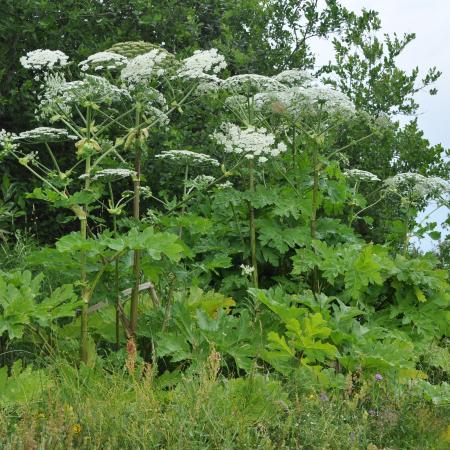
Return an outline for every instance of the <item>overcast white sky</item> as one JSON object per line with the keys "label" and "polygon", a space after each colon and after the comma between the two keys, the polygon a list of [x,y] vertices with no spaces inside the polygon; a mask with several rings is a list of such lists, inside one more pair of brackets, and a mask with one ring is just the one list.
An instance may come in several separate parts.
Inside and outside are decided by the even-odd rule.
{"label": "overcast white sky", "polygon": [[[450,0],[341,0],[342,4],[348,8],[359,12],[362,8],[378,10],[384,32],[391,33],[395,32],[399,35],[409,32],[416,32],[416,39],[403,51],[398,60],[400,67],[410,70],[418,65],[424,75],[428,67],[437,66],[443,73],[436,86],[439,91],[438,96],[431,96],[424,92],[418,94],[417,98],[421,106],[418,121],[426,136],[432,144],[442,143],[446,148],[450,148]],[[316,45],[319,53],[318,64],[325,64],[333,57],[332,49],[329,43],[321,41]],[[431,219],[441,223],[447,216],[448,211],[441,209],[438,213],[434,214]],[[426,240],[419,244],[425,250],[431,248],[433,242]]]}

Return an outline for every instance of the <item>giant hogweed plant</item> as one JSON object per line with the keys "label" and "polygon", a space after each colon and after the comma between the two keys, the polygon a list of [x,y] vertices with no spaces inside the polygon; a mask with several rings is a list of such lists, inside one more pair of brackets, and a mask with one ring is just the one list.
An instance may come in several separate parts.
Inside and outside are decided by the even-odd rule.
{"label": "giant hogweed plant", "polygon": [[[12,155],[43,183],[43,187],[35,190],[33,197],[52,202],[53,206],[69,208],[80,222],[80,239],[85,242],[88,238],[88,223],[92,209],[103,193],[102,174],[109,170],[109,175],[133,176],[133,218],[138,222],[140,218],[141,172],[141,157],[143,152],[149,152],[148,143],[152,128],[167,126],[169,113],[181,109],[183,103],[201,95],[213,86],[217,77],[207,72],[216,73],[225,67],[223,57],[214,50],[206,52],[196,52],[192,57],[179,61],[165,50],[156,47],[130,58],[123,55],[126,49],[118,47],[119,53],[103,52],[92,55],[80,63],[82,75],[73,81],[67,81],[66,76],[70,74],[68,57],[59,51],[37,50],[29,53],[21,59],[22,65],[36,73],[35,78],[42,81],[37,112],[39,119],[61,124],[64,128],[41,127],[14,135],[2,132],[3,153]],[[80,284],[83,303],[81,317],[81,359],[87,361],[88,335],[88,306],[96,285],[104,269],[89,284],[86,263],[86,249],[80,246]],[[137,246],[134,250],[133,269],[134,282],[131,301],[130,330],[132,336],[136,331],[140,276],[140,250]],[[52,145],[64,141],[75,141],[76,161],[72,166],[63,168]],[[51,167],[47,166],[37,152],[28,150],[30,145],[42,145],[48,153]],[[109,258],[106,263],[114,262],[125,252],[123,247]],[[129,154],[134,154],[134,171],[130,171]],[[121,211],[117,205],[107,209],[114,215]],[[88,71],[94,71],[97,75],[90,75]],[[115,201],[110,197],[110,206]]]}

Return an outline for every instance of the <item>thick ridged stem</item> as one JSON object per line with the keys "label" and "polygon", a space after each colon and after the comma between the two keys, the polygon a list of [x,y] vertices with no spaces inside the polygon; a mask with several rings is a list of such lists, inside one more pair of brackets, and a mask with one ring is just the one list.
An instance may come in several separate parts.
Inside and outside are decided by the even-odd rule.
{"label": "thick ridged stem", "polygon": [[[134,168],[135,172],[134,185],[133,210],[133,216],[137,223],[140,219],[140,188],[141,166],[141,154],[140,135],[141,107],[136,107],[135,125],[136,129],[135,142],[135,155]],[[133,261],[133,278],[134,282],[132,290],[130,306],[130,331],[132,336],[136,336],[137,323],[138,317],[139,291],[141,273],[141,259],[140,250],[134,250]]]}
{"label": "thick ridged stem", "polygon": [[[90,295],[90,288],[88,283],[86,265],[86,250],[81,251],[80,261],[82,293],[81,329],[80,342],[80,358],[83,363],[87,364],[88,360],[88,341],[89,337],[88,326],[88,314]],[[82,240],[87,240],[87,229],[88,207],[86,204],[82,209],[82,215],[80,218],[80,235]],[[85,180],[84,189],[88,190],[90,186],[91,158],[90,155],[86,157],[85,168]],[[87,125],[87,139],[90,140],[91,112],[91,108],[88,106],[87,111],[86,119]]]}
{"label": "thick ridged stem", "polygon": [[[317,233],[317,213],[318,205],[319,183],[319,174],[318,153],[318,149],[314,145],[313,160],[313,180],[312,201],[312,205],[310,225],[310,230],[312,240],[316,239]],[[313,271],[313,292],[318,292],[318,271],[316,266]]]}
{"label": "thick ridged stem", "polygon": [[[256,251],[256,233],[255,218],[254,209],[251,203],[249,201],[249,218],[250,234],[251,254],[251,258],[253,270],[252,274],[253,276],[253,284],[255,288],[258,288],[258,269]],[[254,164],[253,160],[249,160],[249,188],[252,193],[255,191],[254,176]]]}

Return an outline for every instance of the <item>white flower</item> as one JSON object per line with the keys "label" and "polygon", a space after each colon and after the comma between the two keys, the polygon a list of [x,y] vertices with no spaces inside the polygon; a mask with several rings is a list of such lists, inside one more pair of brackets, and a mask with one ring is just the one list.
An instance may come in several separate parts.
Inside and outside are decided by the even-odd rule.
{"label": "white flower", "polygon": [[304,87],[313,84],[315,80],[311,72],[304,70],[295,69],[286,70],[281,72],[273,77],[273,79],[289,87]]}
{"label": "white flower", "polygon": [[127,65],[122,69],[121,76],[122,80],[132,85],[145,83],[152,79],[160,77],[164,75],[168,60],[172,60],[170,53],[163,49],[155,48],[146,53],[139,55],[128,61]]}
{"label": "white flower", "polygon": [[[221,131],[214,132],[211,137],[218,143],[223,146],[226,153],[232,153],[243,156],[248,159],[252,159],[258,157],[277,156],[286,151],[287,147],[283,142],[277,143],[274,135],[263,128],[256,128],[252,126],[244,129],[232,123],[226,123],[221,126]],[[264,160],[259,162],[266,162]]]}
{"label": "white flower", "polygon": [[217,49],[213,48],[208,50],[196,50],[192,56],[184,59],[181,63],[182,64],[176,76],[180,78],[195,79],[205,80],[205,74],[216,75],[222,70],[227,67],[224,56],[219,53]]}
{"label": "white flower", "polygon": [[107,178],[111,179],[111,178],[115,179],[120,178],[132,177],[136,175],[135,171],[124,168],[110,168],[108,169],[103,169],[95,173],[95,174],[92,178],[92,180],[97,180],[101,178]]}
{"label": "white flower", "polygon": [[187,187],[194,188],[200,190],[207,188],[209,185],[215,181],[215,179],[213,176],[203,175],[197,175],[193,180],[189,180],[187,183]]}
{"label": "white flower", "polygon": [[442,199],[450,194],[450,183],[447,181],[439,177],[428,177],[415,173],[407,172],[405,173],[401,173],[385,180],[384,185],[388,191],[395,192],[407,201],[414,204],[415,203],[425,199],[431,199],[438,200]]}
{"label": "white flower", "polygon": [[222,81],[220,88],[233,93],[245,95],[247,98],[258,92],[269,91],[282,91],[286,89],[286,86],[273,78],[256,74],[243,74],[230,77]]}
{"label": "white flower", "polygon": [[88,70],[89,68],[98,71],[103,70],[105,67],[109,70],[118,70],[123,68],[127,64],[128,60],[125,56],[115,53],[107,51],[103,52],[99,52],[91,55],[85,60],[79,63],[82,71]]}
{"label": "white flower", "polygon": [[155,107],[151,105],[147,104],[145,107],[145,114],[147,118],[151,117],[153,121],[157,123],[159,126],[163,127],[168,125],[170,121],[169,116],[164,112],[158,108]]}
{"label": "white flower", "polygon": [[0,129],[0,160],[16,150],[18,146],[18,144],[14,143],[14,142],[17,137],[17,135],[13,133],[7,131],[3,129]]}
{"label": "white flower", "polygon": [[29,52],[24,56],[20,58],[20,62],[23,67],[27,69],[38,70],[61,68],[68,64],[68,56],[61,51],[57,50],[56,51],[45,49],[37,49]]}
{"label": "white flower", "polygon": [[63,141],[72,140],[76,140],[79,138],[77,136],[69,134],[67,130],[49,127],[37,127],[37,128],[25,131],[18,134],[13,140],[18,143],[34,144],[43,143],[59,142]]}
{"label": "white flower", "polygon": [[233,187],[233,183],[229,181],[226,181],[226,182],[218,184],[215,186],[219,189],[224,189],[231,188]]}
{"label": "white flower", "polygon": [[285,114],[296,117],[302,114],[312,115],[333,118],[348,118],[355,114],[355,107],[349,98],[344,94],[327,86],[319,86],[315,86],[290,88],[283,91],[275,91],[262,93],[255,95],[255,106],[262,110],[270,108],[273,112]]}
{"label": "white flower", "polygon": [[348,178],[351,178],[363,181],[370,181],[368,182],[376,181],[380,181],[380,179],[374,174],[370,172],[362,170],[356,169],[351,169],[344,172],[343,175]]}
{"label": "white flower", "polygon": [[181,165],[208,165],[219,166],[219,162],[215,159],[206,154],[198,153],[187,150],[172,150],[168,151],[162,151],[161,154],[156,155],[156,158],[165,159]]}
{"label": "white flower", "polygon": [[86,74],[82,80],[67,82],[62,77],[54,76],[49,76],[46,81],[45,87],[39,107],[42,116],[47,117],[59,114],[61,110],[67,114],[71,114],[71,109],[76,105],[82,105],[87,101],[105,105],[131,99],[127,90],[119,88],[111,83],[105,78]]}
{"label": "white flower", "polygon": [[255,270],[253,266],[252,266],[241,264],[240,267],[242,271],[242,275],[245,276],[251,276]]}

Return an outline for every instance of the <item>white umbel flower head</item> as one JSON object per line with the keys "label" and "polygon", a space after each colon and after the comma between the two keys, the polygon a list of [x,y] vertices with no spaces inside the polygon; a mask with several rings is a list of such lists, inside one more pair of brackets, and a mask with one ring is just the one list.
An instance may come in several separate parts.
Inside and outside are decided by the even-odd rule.
{"label": "white umbel flower head", "polygon": [[341,118],[345,119],[353,116],[356,112],[355,107],[349,98],[344,94],[327,86],[315,86],[306,87],[296,87],[280,91],[265,92],[255,95],[255,106],[259,109],[289,115],[295,117],[302,115],[316,116],[321,115],[323,119],[326,116],[331,119]]}
{"label": "white umbel flower head", "polygon": [[198,175],[193,179],[188,181],[187,183],[187,187],[194,189],[201,190],[205,189],[215,181],[215,179],[213,176],[203,175]]}
{"label": "white umbel flower head", "polygon": [[192,166],[199,166],[206,165],[219,166],[219,162],[215,159],[206,154],[194,152],[187,150],[172,150],[168,151],[162,151],[161,154],[156,155],[156,158],[170,161],[172,163],[185,166],[187,165]]}
{"label": "white umbel flower head", "polygon": [[412,203],[413,204],[425,199],[441,200],[449,196],[450,192],[450,183],[442,178],[433,176],[427,177],[420,174],[409,172],[401,173],[385,180],[384,184],[387,190],[396,193],[404,199],[408,203]]}
{"label": "white umbel flower head", "polygon": [[77,136],[69,134],[67,130],[63,129],[48,127],[37,127],[37,128],[25,131],[20,133],[14,138],[14,142],[21,143],[29,144],[50,143],[61,142],[71,140],[76,140],[79,138]]}
{"label": "white umbel flower head", "polygon": [[36,71],[49,70],[58,69],[64,67],[69,64],[69,59],[67,55],[61,51],[57,50],[56,51],[45,49],[38,49],[29,52],[24,56],[20,57],[20,63],[24,68],[29,69]]}
{"label": "white umbel flower head", "polygon": [[273,78],[256,74],[242,74],[240,75],[236,75],[228,78],[222,82],[220,88],[223,90],[236,94],[240,94],[249,97],[254,95],[255,93],[267,91],[282,91],[286,89],[286,86]]}
{"label": "white umbel flower head", "polygon": [[129,177],[133,177],[137,174],[135,171],[124,168],[109,168],[107,169],[103,169],[95,173],[91,180],[105,179],[103,180],[112,180],[124,178]]}
{"label": "white umbel flower head", "polygon": [[287,150],[286,145],[282,142],[277,143],[275,136],[264,128],[258,128],[251,126],[244,129],[232,123],[226,123],[221,126],[221,130],[213,133],[212,138],[218,143],[223,146],[226,153],[231,153],[262,163],[267,162],[270,157],[276,157]]}
{"label": "white umbel flower head", "polygon": [[66,114],[70,114],[74,105],[82,105],[86,102],[92,102],[101,105],[108,105],[130,99],[128,91],[120,88],[112,84],[105,78],[98,76],[86,74],[82,80],[67,82],[63,79],[59,77],[48,77],[45,85],[44,90],[39,107],[43,117],[52,116],[59,113],[62,109]]}
{"label": "white umbel flower head", "polygon": [[89,56],[87,59],[79,63],[81,70],[85,72],[90,69],[97,72],[107,70],[114,71],[122,69],[128,62],[128,58],[113,52],[106,51],[104,52],[98,52]]}
{"label": "white umbel flower head", "polygon": [[177,78],[196,79],[205,80],[205,74],[216,75],[228,66],[227,65],[225,59],[215,48],[207,50],[196,50],[193,55],[185,59],[181,62],[181,66],[177,72]]}
{"label": "white umbel flower head", "polygon": [[380,180],[376,175],[370,172],[362,170],[356,169],[351,169],[349,170],[348,170],[343,173],[345,177],[361,181],[375,182]]}
{"label": "white umbel flower head", "polygon": [[305,70],[293,69],[289,69],[281,72],[273,77],[273,79],[291,88],[294,87],[304,87],[309,86],[314,83],[315,80],[311,72]]}
{"label": "white umbel flower head", "polygon": [[153,79],[161,77],[165,74],[168,62],[172,59],[170,53],[162,49],[156,48],[144,54],[139,55],[128,61],[127,65],[122,69],[121,76],[122,80],[131,85],[139,85],[150,81]]}

